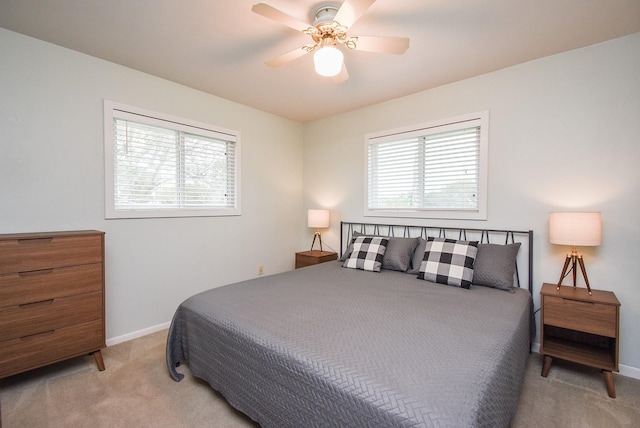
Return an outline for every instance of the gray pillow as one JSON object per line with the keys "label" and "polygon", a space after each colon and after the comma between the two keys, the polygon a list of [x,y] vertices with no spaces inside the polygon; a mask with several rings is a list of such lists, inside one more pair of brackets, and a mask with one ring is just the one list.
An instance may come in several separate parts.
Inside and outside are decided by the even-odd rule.
{"label": "gray pillow", "polygon": [[353,250],[353,244],[355,240],[357,235],[363,235],[357,232],[353,232],[353,235],[347,247],[342,255],[339,259],[339,261],[343,262],[347,260]]}
{"label": "gray pillow", "polygon": [[513,288],[517,254],[521,244],[519,243],[507,244],[509,245],[491,244],[479,244],[474,267],[474,273],[472,283],[474,285],[484,286],[508,290]]}
{"label": "gray pillow", "polygon": [[423,260],[427,242],[424,238],[420,237],[418,238],[418,243],[413,254],[411,261],[411,265],[407,273],[412,274],[419,274],[420,267]]}
{"label": "gray pillow", "polygon": [[[405,272],[409,269],[411,263],[411,259],[415,249],[418,244],[418,238],[394,237],[386,237],[388,241],[382,262],[382,269],[395,270]],[[353,249],[353,243],[355,239],[360,236],[373,236],[354,231],[352,239],[346,251],[341,259],[344,261],[348,259]]]}

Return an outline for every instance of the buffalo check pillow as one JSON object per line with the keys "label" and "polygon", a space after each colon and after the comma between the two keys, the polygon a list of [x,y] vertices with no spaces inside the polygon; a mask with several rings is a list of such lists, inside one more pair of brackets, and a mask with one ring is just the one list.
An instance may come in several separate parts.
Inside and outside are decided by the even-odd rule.
{"label": "buffalo check pillow", "polygon": [[385,251],[388,243],[388,239],[383,237],[359,236],[352,241],[353,249],[351,253],[344,263],[342,267],[358,269],[367,271],[380,272]]}
{"label": "buffalo check pillow", "polygon": [[469,289],[472,283],[474,262],[478,251],[478,241],[463,241],[451,239],[429,237],[427,240],[423,260],[420,266],[418,277],[420,279],[459,287]]}

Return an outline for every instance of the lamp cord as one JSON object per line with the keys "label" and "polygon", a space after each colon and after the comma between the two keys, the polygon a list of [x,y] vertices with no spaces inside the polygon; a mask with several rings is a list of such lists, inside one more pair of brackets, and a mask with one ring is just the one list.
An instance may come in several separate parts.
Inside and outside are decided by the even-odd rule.
{"label": "lamp cord", "polygon": [[332,252],[336,252],[336,253],[338,252],[329,245],[325,243],[323,243],[324,246],[329,248]]}
{"label": "lamp cord", "polygon": [[562,278],[563,281],[574,269],[575,267],[575,265],[572,264],[571,268],[570,268]]}

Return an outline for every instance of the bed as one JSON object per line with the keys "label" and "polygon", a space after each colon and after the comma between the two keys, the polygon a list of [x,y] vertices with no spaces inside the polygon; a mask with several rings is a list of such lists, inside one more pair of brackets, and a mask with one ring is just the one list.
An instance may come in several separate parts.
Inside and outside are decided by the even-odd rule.
{"label": "bed", "polygon": [[[234,406],[264,427],[507,427],[516,410],[533,331],[531,289],[532,231],[461,229],[420,226],[400,226],[342,222],[340,228],[340,260],[215,288],[190,297],[177,308],[171,324],[167,342],[167,366],[174,381],[182,380],[185,363],[193,376],[205,380]],[[461,284],[443,284],[442,262],[436,264],[436,276],[429,274],[428,259],[447,252],[442,249],[449,244],[476,250],[471,269],[476,273],[467,289]],[[373,271],[344,267],[350,263],[373,264],[363,256],[363,245],[367,256],[376,246]],[[521,276],[526,278],[527,287],[521,287]]]}

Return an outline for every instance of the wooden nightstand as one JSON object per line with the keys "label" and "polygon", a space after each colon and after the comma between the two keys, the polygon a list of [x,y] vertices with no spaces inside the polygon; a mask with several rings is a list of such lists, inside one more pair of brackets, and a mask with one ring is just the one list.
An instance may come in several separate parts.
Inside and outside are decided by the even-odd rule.
{"label": "wooden nightstand", "polygon": [[337,259],[337,253],[333,252],[327,252],[315,250],[307,251],[297,252],[295,256],[295,267],[296,269],[335,260]]}
{"label": "wooden nightstand", "polygon": [[601,369],[603,373],[608,395],[615,399],[615,389],[612,371],[618,371],[619,347],[619,325],[620,303],[613,292],[593,290],[591,297],[586,289],[562,286],[557,290],[557,285],[544,283],[541,290],[541,345],[540,352],[545,356],[541,375],[546,378],[554,357]]}

